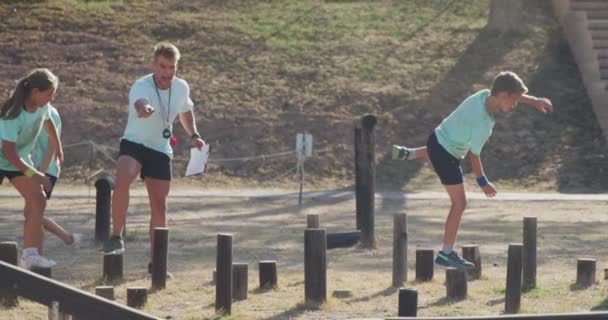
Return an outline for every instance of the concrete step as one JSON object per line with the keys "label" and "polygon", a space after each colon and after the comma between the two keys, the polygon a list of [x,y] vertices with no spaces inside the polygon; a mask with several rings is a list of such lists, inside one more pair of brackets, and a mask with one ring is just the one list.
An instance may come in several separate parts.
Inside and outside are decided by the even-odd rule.
{"label": "concrete step", "polygon": [[588,1],[572,1],[571,4],[571,10],[589,10],[604,9],[608,9],[608,2],[604,1],[592,1],[586,0]]}
{"label": "concrete step", "polygon": [[605,48],[608,49],[608,39],[606,40],[601,40],[593,39],[593,48],[596,49],[601,49]]}
{"label": "concrete step", "polygon": [[608,21],[599,20],[595,20],[593,21],[589,21],[588,26],[589,30],[608,30]]}
{"label": "concrete step", "polygon": [[603,59],[608,58],[608,49],[596,49],[597,57],[599,59]]}
{"label": "concrete step", "polygon": [[608,39],[608,29],[604,30],[592,30],[590,31],[592,39],[595,40]]}
{"label": "concrete step", "polygon": [[608,69],[608,58],[600,58],[599,60],[598,58],[598,63],[601,69],[604,68]]}
{"label": "concrete step", "polygon": [[603,80],[608,80],[608,68],[600,68],[600,78]]}

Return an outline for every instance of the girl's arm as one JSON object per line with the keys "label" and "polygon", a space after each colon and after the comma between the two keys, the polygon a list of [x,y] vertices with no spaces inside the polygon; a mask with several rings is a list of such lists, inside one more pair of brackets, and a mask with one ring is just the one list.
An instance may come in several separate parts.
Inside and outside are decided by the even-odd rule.
{"label": "girl's arm", "polygon": [[45,120],[44,126],[46,131],[49,138],[49,148],[53,147],[57,158],[60,164],[63,163],[64,157],[61,142],[56,128],[52,120],[48,119],[49,120]]}
{"label": "girl's arm", "polygon": [[545,98],[541,98],[529,95],[523,94],[517,101],[528,105],[533,106],[538,110],[543,113],[552,112],[553,110],[552,102],[549,99]]}
{"label": "girl's arm", "polygon": [[38,183],[44,187],[44,190],[51,190],[51,185],[50,180],[42,173],[31,167],[20,158],[16,151],[15,144],[16,143],[2,140],[2,150],[3,156],[9,163],[20,171],[24,173],[25,176],[35,179]]}

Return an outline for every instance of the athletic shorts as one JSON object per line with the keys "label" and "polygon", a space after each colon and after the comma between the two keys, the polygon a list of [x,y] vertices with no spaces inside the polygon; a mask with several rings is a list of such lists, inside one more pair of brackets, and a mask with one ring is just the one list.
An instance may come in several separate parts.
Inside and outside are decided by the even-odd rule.
{"label": "athletic shorts", "polygon": [[141,167],[140,176],[142,180],[146,177],[170,181],[172,177],[171,160],[166,154],[149,148],[141,144],[135,143],[128,140],[122,139],[120,145],[119,156],[126,155],[131,157],[140,163]]}
{"label": "athletic shorts", "polygon": [[13,171],[1,170],[0,168],[0,183],[1,185],[5,177],[10,181],[15,177],[24,176],[24,174],[20,171]]}
{"label": "athletic shorts", "polygon": [[48,174],[44,174],[50,179],[51,185],[51,190],[45,192],[47,199],[50,199],[51,197],[52,192],[54,189],[54,187],[58,179],[58,177]]}
{"label": "athletic shorts", "polygon": [[461,160],[453,156],[440,145],[436,137],[435,130],[429,137],[427,143],[427,150],[428,156],[433,166],[443,185],[457,185],[463,183],[463,173],[461,165]]}

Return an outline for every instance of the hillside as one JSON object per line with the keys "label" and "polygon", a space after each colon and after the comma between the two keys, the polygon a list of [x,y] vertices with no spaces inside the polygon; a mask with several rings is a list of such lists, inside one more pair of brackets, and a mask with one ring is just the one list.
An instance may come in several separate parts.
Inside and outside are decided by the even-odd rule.
{"label": "hillside", "polygon": [[[551,97],[557,111],[547,116],[525,106],[511,114],[499,116],[493,135],[482,156],[488,176],[505,189],[551,190],[565,192],[608,192],[606,147],[565,39],[555,20],[548,13],[548,1],[526,1],[528,33],[500,35],[485,30],[489,4],[487,0],[458,1],[420,0],[398,1],[295,1],[214,0],[132,1],[95,1],[55,0],[47,1],[3,1],[0,5],[0,59],[2,96],[7,96],[15,81],[31,68],[42,66],[51,68],[62,80],[55,103],[64,119],[63,141],[66,146],[89,140],[101,145],[117,148],[126,120],[127,93],[133,80],[149,72],[148,64],[153,44],[163,39],[175,43],[183,53],[179,74],[190,83],[200,130],[212,147],[212,158],[220,159],[272,154],[293,150],[296,132],[311,131],[315,140],[315,156],[306,161],[307,182],[320,186],[349,186],[353,182],[352,118],[371,112],[379,117],[377,129],[378,187],[389,189],[431,189],[440,187],[427,164],[392,162],[384,157],[391,144],[423,145],[429,132],[467,95],[488,86],[496,72],[507,69],[515,71],[527,82],[532,94]],[[272,180],[296,166],[295,156],[256,160],[213,163],[203,183],[293,183],[291,174]],[[66,149],[66,175],[79,181],[99,168],[113,169],[113,163],[98,151],[92,160],[89,146],[73,146]],[[175,174],[182,175],[188,154],[184,142],[176,148]],[[181,127],[175,131],[182,142],[187,140]]]}

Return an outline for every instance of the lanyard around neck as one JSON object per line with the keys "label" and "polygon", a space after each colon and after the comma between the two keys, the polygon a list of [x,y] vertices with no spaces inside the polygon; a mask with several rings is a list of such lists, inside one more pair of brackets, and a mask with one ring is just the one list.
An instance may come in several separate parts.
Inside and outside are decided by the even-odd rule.
{"label": "lanyard around neck", "polygon": [[154,86],[159,102],[159,106],[161,110],[161,116],[162,116],[165,123],[165,125],[168,129],[170,123],[169,119],[170,115],[171,99],[172,87],[172,83],[170,84],[169,91],[167,110],[166,115],[165,113],[165,109],[159,92],[157,83],[154,74],[152,77],[154,82]]}

